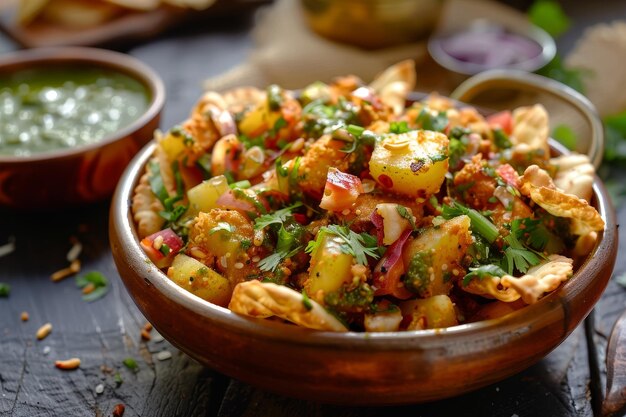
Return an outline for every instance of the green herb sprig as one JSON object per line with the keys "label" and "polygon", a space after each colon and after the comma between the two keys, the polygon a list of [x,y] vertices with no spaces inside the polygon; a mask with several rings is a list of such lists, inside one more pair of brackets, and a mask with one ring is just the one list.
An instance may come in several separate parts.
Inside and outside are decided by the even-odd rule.
{"label": "green herb sprig", "polygon": [[331,234],[339,237],[342,241],[340,248],[342,252],[353,256],[358,264],[367,265],[368,263],[367,256],[377,260],[380,256],[375,238],[367,233],[358,234],[351,230],[347,226],[332,225],[321,228],[317,235],[317,239],[310,241],[305,250],[308,254],[314,252],[320,244],[325,234]]}
{"label": "green herb sprig", "polygon": [[75,281],[77,287],[82,289],[88,285],[93,284],[96,288],[88,294],[83,295],[82,299],[87,302],[95,301],[103,297],[108,293],[109,289],[109,282],[107,278],[101,273],[97,271],[91,271],[82,276],[77,277]]}

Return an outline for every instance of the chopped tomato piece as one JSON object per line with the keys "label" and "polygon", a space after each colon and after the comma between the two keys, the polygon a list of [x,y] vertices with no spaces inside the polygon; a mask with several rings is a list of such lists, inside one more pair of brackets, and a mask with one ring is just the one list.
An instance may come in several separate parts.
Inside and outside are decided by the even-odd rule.
{"label": "chopped tomato piece", "polygon": [[327,179],[320,206],[320,208],[331,211],[340,211],[351,208],[359,195],[364,192],[360,178],[354,175],[348,174],[332,167],[328,169]]}
{"label": "chopped tomato piece", "polygon": [[516,188],[520,187],[519,186],[519,176],[515,169],[511,165],[507,164],[503,164],[496,169],[497,174],[508,184]]}
{"label": "chopped tomato piece", "polygon": [[513,122],[512,113],[507,110],[488,116],[486,119],[491,128],[494,129],[501,128],[507,135],[511,135],[513,128]]}
{"label": "chopped tomato piece", "polygon": [[170,227],[148,236],[141,240],[140,245],[151,261],[160,269],[167,267],[171,264],[176,254],[181,250],[184,245],[183,241]]}

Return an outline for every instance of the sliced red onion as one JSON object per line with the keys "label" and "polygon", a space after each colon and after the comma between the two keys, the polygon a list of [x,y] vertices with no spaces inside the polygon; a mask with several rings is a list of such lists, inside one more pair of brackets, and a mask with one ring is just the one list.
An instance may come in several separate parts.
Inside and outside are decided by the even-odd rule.
{"label": "sliced red onion", "polygon": [[221,109],[215,106],[210,106],[208,110],[211,119],[216,128],[222,137],[228,134],[237,134],[237,130],[235,121],[232,115],[229,111]]}
{"label": "sliced red onion", "polygon": [[512,205],[514,200],[514,196],[507,190],[507,187],[501,186],[497,186],[493,194],[503,205],[505,208],[513,206]]}
{"label": "sliced red onion", "polygon": [[382,261],[382,268],[384,268],[389,271],[393,265],[400,260],[402,255],[402,251],[403,247],[411,233],[411,230],[406,230],[393,244],[389,246]]}
{"label": "sliced red onion", "polygon": [[377,238],[377,243],[380,247],[381,246],[383,245],[384,233],[384,221],[383,217],[374,210],[371,215],[370,219],[376,228]]}

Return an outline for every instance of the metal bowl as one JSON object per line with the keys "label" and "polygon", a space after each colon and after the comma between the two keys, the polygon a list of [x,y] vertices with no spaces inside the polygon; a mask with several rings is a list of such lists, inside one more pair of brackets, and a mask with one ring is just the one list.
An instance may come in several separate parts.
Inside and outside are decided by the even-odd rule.
{"label": "metal bowl", "polygon": [[77,66],[101,67],[114,70],[132,77],[144,84],[150,97],[149,106],[139,118],[129,125],[108,136],[97,143],[36,154],[26,157],[0,156],[0,205],[25,209],[50,209],[78,205],[102,200],[111,196],[127,164],[140,149],[153,138],[153,132],[158,126],[165,98],[165,89],[159,76],[150,68],[138,60],[125,54],[93,48],[64,47],[27,50],[2,56],[0,60],[0,75],[14,73],[24,69]]}
{"label": "metal bowl", "polygon": [[[476,19],[466,24],[465,26],[436,33],[429,38],[427,46],[431,56],[438,64],[447,69],[460,74],[471,75],[493,69],[512,69],[533,72],[547,65],[556,56],[556,45],[554,40],[547,32],[527,21],[510,20],[505,23],[494,22],[483,19]],[[448,53],[445,47],[445,43],[450,37],[461,34],[478,33],[487,31],[495,27],[509,34],[523,38],[537,44],[537,54],[506,65],[493,66],[460,60]]]}
{"label": "metal bowl", "polygon": [[[500,318],[442,329],[386,333],[337,333],[312,331],[292,325],[247,318],[205,301],[176,285],[147,260],[141,248],[129,205],[133,192],[155,147],[152,143],[141,151],[131,163],[121,180],[111,206],[109,231],[113,256],[122,280],[138,307],[162,335],[183,351],[203,364],[230,376],[271,391],[299,398],[324,402],[355,405],[382,405],[424,402],[458,395],[504,379],[536,363],[562,342],[589,313],[608,283],[617,253],[616,218],[606,190],[597,177],[593,186],[593,203],[607,224],[591,254],[564,285],[537,303]],[[557,153],[565,150],[553,141],[553,150]]]}

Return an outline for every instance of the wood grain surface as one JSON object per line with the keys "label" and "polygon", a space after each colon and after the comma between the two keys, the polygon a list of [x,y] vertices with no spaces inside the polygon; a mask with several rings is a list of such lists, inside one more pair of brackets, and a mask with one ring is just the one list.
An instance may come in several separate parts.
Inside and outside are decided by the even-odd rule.
{"label": "wood grain surface", "polygon": [[[385,408],[359,408],[332,406],[286,398],[230,379],[198,364],[166,341],[153,340],[146,342],[139,337],[145,320],[127,294],[116,272],[108,246],[108,201],[81,209],[52,212],[17,213],[0,209],[0,245],[14,235],[17,250],[0,259],[0,282],[10,283],[12,290],[9,298],[0,298],[0,416],[110,416],[118,403],[126,406],[125,416],[196,416],[245,417],[320,416],[338,417],[391,415],[432,416],[542,416],[591,417],[606,380],[605,352],[611,328],[626,306],[626,290],[612,282],[596,309],[594,321],[585,329],[582,325],[560,346],[538,364],[511,378],[467,395],[430,404]],[[200,93],[200,82],[241,62],[252,45],[249,33],[251,21],[245,18],[235,23],[208,22],[204,27],[162,37],[128,51],[156,69],[164,79],[169,92],[162,126],[171,126],[184,118]],[[67,265],[66,254],[71,246],[70,236],[78,236],[84,247],[81,256],[82,272],[99,271],[109,278],[112,290],[103,298],[91,303],[84,303],[72,277],[58,283],[50,282],[49,274]],[[83,361],[78,371],[62,371],[54,367],[54,360],[78,357]],[[582,6],[568,10],[575,18],[575,30],[580,34],[584,28],[585,12]],[[52,334],[38,342],[34,333],[45,322],[53,323]],[[626,250],[623,242],[614,272],[626,273]],[[123,360],[130,357],[137,361],[138,371],[134,372],[123,366]],[[9,40],[0,37],[0,52],[16,48]],[[172,353],[171,359],[160,361],[156,355],[164,349]],[[619,206],[619,219],[626,224],[626,206]],[[28,311],[30,318],[26,323],[20,320],[21,311]],[[612,20],[616,16],[605,8],[604,20]],[[620,231],[621,242],[626,241],[623,227]],[[100,383],[104,389],[100,395],[95,390]],[[123,382],[115,382],[118,372]]]}

